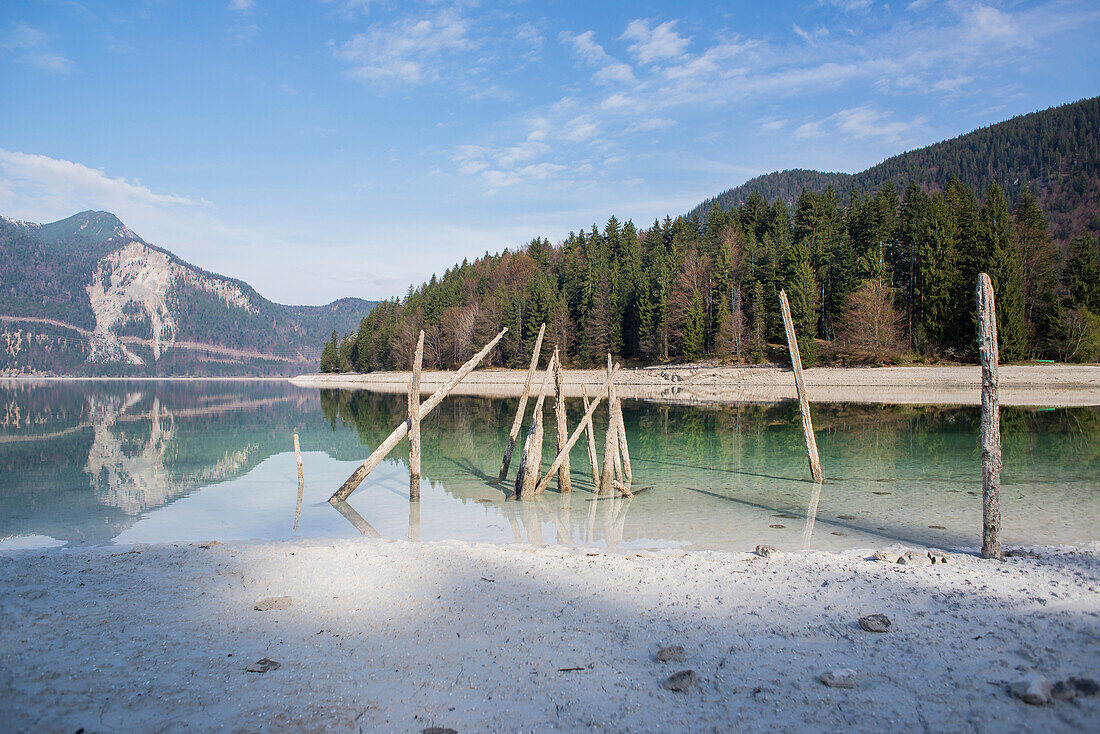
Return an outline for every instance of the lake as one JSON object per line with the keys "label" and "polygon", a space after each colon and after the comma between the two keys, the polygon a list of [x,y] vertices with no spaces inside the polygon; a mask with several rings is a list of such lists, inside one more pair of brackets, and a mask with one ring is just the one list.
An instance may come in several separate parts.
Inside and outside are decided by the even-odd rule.
{"label": "lake", "polygon": [[[350,499],[358,521],[387,538],[574,545],[623,550],[682,549],[750,550],[761,542],[792,550],[884,547],[896,543],[967,549],[981,544],[980,408],[950,406],[814,405],[813,416],[826,483],[816,487],[809,479],[796,402],[754,404],[712,409],[626,401],[623,405],[637,494],[633,499],[596,498],[583,438],[571,454],[574,492],[561,496],[554,485],[536,500],[506,500],[502,487],[494,484],[517,401],[452,396],[423,423],[422,501],[408,501],[407,441],[370,475]],[[299,388],[280,381],[7,381],[0,382],[0,548],[274,539],[358,537],[360,530],[326,500],[405,415],[405,396]],[[1002,408],[1004,467],[1002,478],[1003,540],[1008,545],[1080,543],[1100,540],[1100,407],[1048,409]],[[299,432],[307,481],[299,503],[292,433]],[[553,457],[554,419],[547,401],[544,469]],[[602,455],[606,411],[597,411],[597,447]],[[578,400],[568,411],[572,427],[582,414]],[[510,478],[520,461],[517,447]]]}

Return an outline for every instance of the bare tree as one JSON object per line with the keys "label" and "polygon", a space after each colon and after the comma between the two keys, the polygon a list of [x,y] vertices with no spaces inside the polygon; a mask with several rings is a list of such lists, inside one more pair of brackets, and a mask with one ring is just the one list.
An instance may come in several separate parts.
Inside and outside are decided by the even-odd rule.
{"label": "bare tree", "polygon": [[844,345],[874,360],[879,361],[895,356],[901,349],[904,318],[894,306],[892,292],[883,277],[869,279],[857,290],[849,296],[838,326],[838,340]]}

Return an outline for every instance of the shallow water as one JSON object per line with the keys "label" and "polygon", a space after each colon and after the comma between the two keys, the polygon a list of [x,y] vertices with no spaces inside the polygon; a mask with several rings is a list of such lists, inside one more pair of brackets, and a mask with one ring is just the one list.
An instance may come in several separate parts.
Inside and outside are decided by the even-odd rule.
{"label": "shallow water", "polygon": [[[814,421],[826,483],[810,483],[795,403],[701,409],[627,402],[624,406],[637,497],[596,499],[583,438],[571,454],[574,493],[561,496],[555,486],[533,501],[509,501],[495,479],[517,401],[450,397],[423,424],[422,502],[408,501],[407,442],[400,445],[351,498],[356,523],[389,538],[452,539],[640,549],[671,548],[747,550],[766,542],[786,549],[876,547],[899,543],[966,549],[981,542],[980,410],[972,407],[920,406],[814,406]],[[0,548],[226,540],[356,537],[361,530],[325,501],[403,417],[405,396],[297,388],[283,382],[6,382],[0,382]],[[1003,409],[1003,537],[1007,544],[1084,543],[1100,539],[1100,408]],[[306,480],[300,507],[291,434],[300,433]],[[552,458],[554,415],[547,405],[544,468]],[[582,415],[579,406],[572,406],[570,426]],[[602,454],[603,437],[597,424],[597,447]]]}

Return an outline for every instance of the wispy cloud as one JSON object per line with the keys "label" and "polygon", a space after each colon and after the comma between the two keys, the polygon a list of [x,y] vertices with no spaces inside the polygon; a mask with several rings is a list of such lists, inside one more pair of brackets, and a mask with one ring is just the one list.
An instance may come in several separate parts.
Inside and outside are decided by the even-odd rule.
{"label": "wispy cloud", "polygon": [[805,139],[829,136],[854,140],[880,139],[900,144],[908,143],[918,138],[918,134],[928,122],[926,116],[918,116],[908,121],[893,119],[892,115],[869,104],[841,110],[823,119],[806,122],[798,127],[794,133],[795,138]]}
{"label": "wispy cloud", "polygon": [[41,71],[53,74],[68,75],[73,71],[73,62],[66,57],[49,50],[46,35],[42,32],[23,22],[14,22],[0,44],[0,49],[6,51],[18,61],[29,65]]}
{"label": "wispy cloud", "polygon": [[448,8],[439,11],[430,17],[420,18],[407,17],[388,24],[375,24],[336,49],[337,55],[349,64],[349,72],[352,76],[376,83],[420,84],[440,77],[444,58],[449,54],[474,48],[478,44],[469,37],[469,22],[456,9]]}
{"label": "wispy cloud", "polygon": [[254,0],[230,0],[228,7],[231,10],[243,13],[249,13],[253,10],[255,5]]}
{"label": "wispy cloud", "polygon": [[691,39],[682,36],[675,30],[677,21],[668,21],[655,26],[648,20],[637,19],[629,22],[620,39],[633,42],[627,48],[640,63],[647,64],[670,59],[681,59]]}

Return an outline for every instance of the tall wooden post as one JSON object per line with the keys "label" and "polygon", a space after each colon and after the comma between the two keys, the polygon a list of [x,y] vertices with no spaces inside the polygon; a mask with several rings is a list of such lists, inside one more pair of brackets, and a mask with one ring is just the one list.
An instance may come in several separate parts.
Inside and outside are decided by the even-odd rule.
{"label": "tall wooden post", "polygon": [[[568,438],[567,416],[564,389],[564,378],[559,351],[555,347],[554,358],[554,371],[556,398],[555,409],[557,448],[559,453],[563,450]],[[570,467],[569,457],[567,452],[565,459],[558,470],[558,489],[562,494],[571,492]]]}
{"label": "tall wooden post", "polygon": [[421,329],[414,356],[412,376],[409,383],[407,399],[408,412],[410,449],[409,460],[410,482],[410,501],[418,502],[420,498],[421,460],[420,423],[419,413],[421,373],[423,357],[424,331]]}
{"label": "tall wooden post", "polygon": [[782,316],[794,374],[806,447],[813,482],[823,482],[823,477],[810,415],[809,404],[803,377],[801,360],[789,306],[785,291],[780,290],[780,299]]}
{"label": "tall wooden post", "polygon": [[625,423],[622,411],[621,400],[616,396],[614,406],[616,426],[618,431],[619,447],[622,457],[622,463],[625,483],[628,488],[632,485],[633,478],[625,427]]}
{"label": "tall wooden post", "polygon": [[298,475],[298,490],[294,522],[294,532],[298,531],[303,500],[304,488],[304,475],[302,455],[301,453],[298,432],[293,433],[293,442],[296,459]]}
{"label": "tall wooden post", "polygon": [[522,424],[533,376],[536,371],[546,325],[542,323],[533,351],[529,369],[526,376],[523,390],[517,408],[504,453],[501,467],[498,477],[498,482],[503,482],[507,476],[515,444]]}
{"label": "tall wooden post", "polygon": [[[408,432],[410,420],[406,419],[397,427],[390,434],[329,499],[330,504],[340,501],[346,501],[347,497],[360,485],[365,478],[393,449]],[[497,344],[507,331],[505,327],[497,336],[462,366],[449,381],[438,389],[419,407],[419,417],[422,421],[478,364]]]}
{"label": "tall wooden post", "polygon": [[530,426],[521,459],[521,463],[515,483],[515,494],[518,499],[535,494],[540,475],[543,439],[544,435],[543,416],[542,412],[548,385],[556,360],[556,353],[551,359],[544,377],[539,396],[531,419]]}
{"label": "tall wooden post", "polygon": [[608,427],[605,437],[605,447],[599,492],[602,495],[611,493],[615,460],[618,453],[618,433],[615,425],[613,407],[616,396],[614,384],[611,378],[612,372],[612,364],[611,355],[607,354],[607,394],[609,416]]}
{"label": "tall wooden post", "polygon": [[982,557],[999,559],[1003,557],[1000,535],[1001,520],[999,490],[1002,463],[999,419],[998,372],[999,351],[994,292],[988,274],[980,273],[978,279],[976,291],[977,302],[979,351],[982,370],[982,411],[981,444],[983,476],[983,534]]}
{"label": "tall wooden post", "polygon": [[[594,489],[598,494],[600,483],[600,471],[595,441],[594,429],[590,416],[584,423],[587,436],[587,447]],[[590,405],[586,386],[582,383],[583,404],[587,415]]]}

